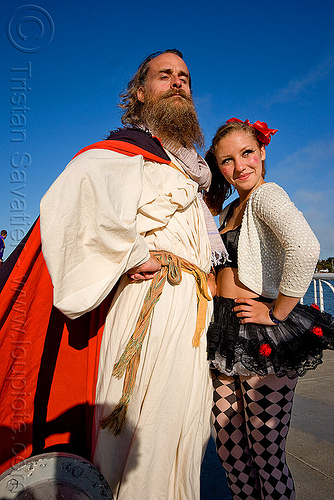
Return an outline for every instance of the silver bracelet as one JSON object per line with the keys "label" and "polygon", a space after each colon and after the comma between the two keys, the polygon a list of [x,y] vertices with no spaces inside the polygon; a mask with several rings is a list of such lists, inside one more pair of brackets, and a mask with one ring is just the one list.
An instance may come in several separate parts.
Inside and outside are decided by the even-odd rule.
{"label": "silver bracelet", "polygon": [[269,316],[272,322],[276,325],[280,324],[282,322],[276,318],[273,311],[274,310],[274,306],[269,309]]}

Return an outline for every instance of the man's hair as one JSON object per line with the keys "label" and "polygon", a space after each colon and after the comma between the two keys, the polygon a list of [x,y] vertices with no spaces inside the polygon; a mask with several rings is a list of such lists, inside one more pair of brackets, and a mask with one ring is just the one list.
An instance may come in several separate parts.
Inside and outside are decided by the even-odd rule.
{"label": "man's hair", "polygon": [[[118,106],[125,110],[121,120],[124,125],[128,124],[137,125],[142,123],[141,114],[141,110],[143,106],[142,102],[138,100],[137,92],[140,87],[145,85],[150,61],[162,54],[167,53],[172,53],[183,59],[183,55],[178,49],[166,49],[168,50],[155,52],[149,55],[140,65],[135,75],[129,82],[125,91],[120,94],[121,102]],[[191,88],[191,81],[189,76],[189,85]]]}
{"label": "man's hair", "polygon": [[7,236],[7,231],[5,230],[1,230],[1,236]]}

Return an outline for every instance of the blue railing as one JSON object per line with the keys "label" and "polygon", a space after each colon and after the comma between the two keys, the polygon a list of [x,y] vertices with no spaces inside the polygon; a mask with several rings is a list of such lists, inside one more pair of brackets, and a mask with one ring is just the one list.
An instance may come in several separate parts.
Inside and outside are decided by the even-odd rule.
{"label": "blue railing", "polygon": [[[318,305],[321,311],[324,311],[324,297],[323,284],[327,285],[331,290],[334,295],[334,288],[333,284],[326,280],[334,280],[334,273],[315,273],[313,277],[314,300],[314,303]],[[303,303],[303,299],[301,299],[300,303]]]}

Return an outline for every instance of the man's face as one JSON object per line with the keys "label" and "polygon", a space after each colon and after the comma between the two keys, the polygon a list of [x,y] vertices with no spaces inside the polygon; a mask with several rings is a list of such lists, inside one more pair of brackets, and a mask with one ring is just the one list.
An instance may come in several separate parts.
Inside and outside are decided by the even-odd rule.
{"label": "man's face", "polygon": [[187,67],[182,59],[176,55],[171,53],[164,53],[152,60],[149,64],[145,85],[139,88],[137,94],[138,100],[143,103],[141,114],[142,123],[146,125],[154,135],[157,135],[163,141],[167,139],[185,147],[192,147],[194,144],[202,146],[204,142],[191,94],[189,72]]}
{"label": "man's face", "polygon": [[137,96],[139,101],[145,102],[145,94],[149,94],[151,99],[155,100],[167,92],[172,91],[170,96],[168,98],[173,99],[174,102],[181,101],[183,100],[182,94],[189,96],[191,95],[189,78],[189,72],[187,67],[183,60],[175,54],[171,53],[165,53],[156,57],[149,63],[149,67],[146,79],[145,86],[138,89]]}

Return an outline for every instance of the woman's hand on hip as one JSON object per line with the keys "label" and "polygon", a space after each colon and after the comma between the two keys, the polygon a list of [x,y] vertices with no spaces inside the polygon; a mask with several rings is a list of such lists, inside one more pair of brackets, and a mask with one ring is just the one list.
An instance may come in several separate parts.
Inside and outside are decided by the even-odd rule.
{"label": "woman's hand on hip", "polygon": [[239,319],[241,324],[253,323],[271,326],[275,324],[272,321],[269,316],[269,310],[272,306],[274,302],[266,303],[262,302],[249,298],[239,298],[235,300],[236,305],[233,309]]}

